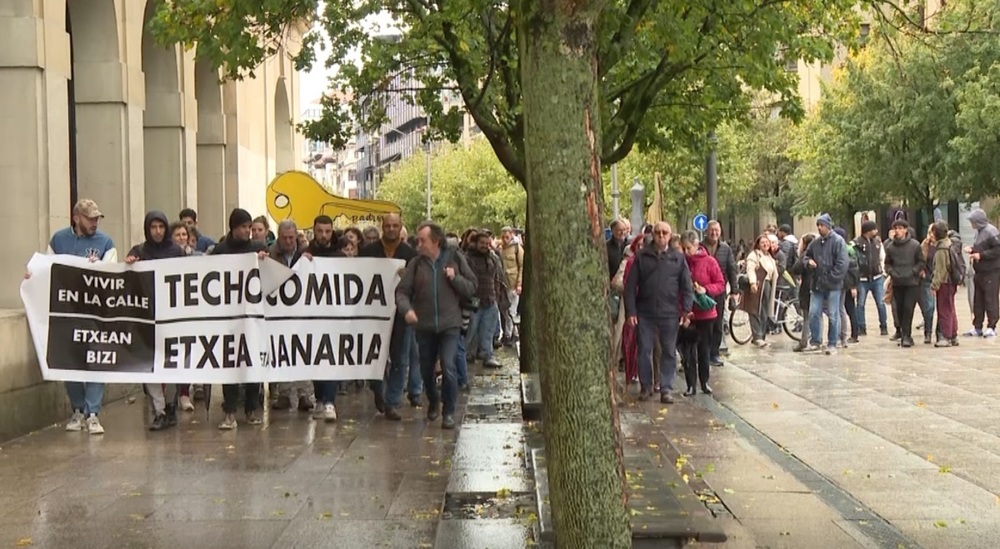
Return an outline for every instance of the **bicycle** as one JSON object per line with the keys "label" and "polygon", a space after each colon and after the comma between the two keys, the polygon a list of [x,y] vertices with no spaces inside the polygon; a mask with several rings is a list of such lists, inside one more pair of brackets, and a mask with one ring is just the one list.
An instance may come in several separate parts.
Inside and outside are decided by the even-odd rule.
{"label": "bicycle", "polygon": [[[799,308],[797,297],[775,299],[773,314],[774,321],[769,321],[769,331],[784,331],[786,335],[794,341],[800,342],[804,319]],[[729,333],[734,342],[739,345],[744,345],[752,341],[752,333],[749,326],[749,314],[738,307],[731,307],[728,323]]]}

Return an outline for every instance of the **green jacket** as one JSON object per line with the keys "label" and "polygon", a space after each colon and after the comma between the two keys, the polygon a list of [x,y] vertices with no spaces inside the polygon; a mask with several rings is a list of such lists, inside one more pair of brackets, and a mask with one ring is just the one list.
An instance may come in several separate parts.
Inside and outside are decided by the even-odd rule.
{"label": "green jacket", "polygon": [[951,240],[947,237],[936,242],[936,247],[937,251],[934,255],[931,284],[931,288],[934,292],[942,285],[951,281],[950,273],[951,271],[951,255],[950,250],[951,244]]}

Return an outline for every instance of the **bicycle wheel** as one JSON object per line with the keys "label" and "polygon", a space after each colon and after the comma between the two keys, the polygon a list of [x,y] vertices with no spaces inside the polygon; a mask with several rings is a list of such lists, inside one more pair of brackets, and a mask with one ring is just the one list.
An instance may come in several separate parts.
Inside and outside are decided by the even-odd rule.
{"label": "bicycle wheel", "polygon": [[729,329],[729,333],[735,343],[739,345],[744,345],[750,342],[752,338],[752,332],[750,325],[749,316],[747,312],[739,308],[735,308],[731,310],[728,323]]}
{"label": "bicycle wheel", "polygon": [[799,310],[797,298],[793,298],[782,302],[781,311],[779,320],[786,334],[792,339],[797,342],[801,340],[803,324],[805,320]]}

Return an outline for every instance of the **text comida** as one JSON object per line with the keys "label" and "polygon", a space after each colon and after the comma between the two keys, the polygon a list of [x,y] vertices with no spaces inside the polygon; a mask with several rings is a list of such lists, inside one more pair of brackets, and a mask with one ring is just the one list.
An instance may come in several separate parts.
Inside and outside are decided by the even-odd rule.
{"label": "text comida", "polygon": [[[359,275],[352,273],[308,274],[304,279],[298,276],[292,277],[265,300],[272,306],[280,303],[286,306],[299,304],[335,306],[372,305],[387,306],[384,282],[380,274],[373,274],[367,284]],[[202,275],[195,273],[165,275],[164,280],[169,288],[168,296],[170,307],[184,306],[189,307],[198,306],[203,303],[214,306],[223,305],[256,304],[261,302],[259,268],[246,271],[211,271]]]}

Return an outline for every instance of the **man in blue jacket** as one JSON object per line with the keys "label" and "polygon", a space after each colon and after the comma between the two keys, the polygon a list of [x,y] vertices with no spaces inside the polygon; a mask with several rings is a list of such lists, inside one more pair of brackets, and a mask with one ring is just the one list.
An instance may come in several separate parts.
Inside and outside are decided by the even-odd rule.
{"label": "man in blue jacket", "polygon": [[670,225],[659,221],[653,228],[653,244],[643,248],[636,257],[625,284],[625,309],[627,320],[637,331],[638,365],[641,388],[639,399],[644,401],[651,397],[653,388],[652,357],[655,336],[659,338],[662,351],[659,367],[660,377],[660,401],[664,404],[673,404],[673,382],[676,372],[676,341],[682,319],[690,321],[694,297],[692,280],[685,257],[682,252],[670,248],[669,244],[672,233]]}
{"label": "man in blue jacket", "polygon": [[[117,253],[112,240],[109,236],[98,230],[99,221],[104,217],[94,200],[81,199],[72,207],[71,226],[56,232],[51,238],[47,252],[51,254],[62,254],[88,258],[90,261],[117,262]],[[73,415],[64,428],[68,431],[81,431],[85,429],[92,435],[104,434],[104,429],[98,419],[102,404],[106,384],[91,382],[74,382],[66,381],[65,385],[73,410]],[[26,271],[25,278],[29,278],[32,274]]]}
{"label": "man in blue jacket", "polygon": [[813,283],[810,304],[809,317],[811,341],[807,351],[821,351],[822,336],[820,327],[823,311],[828,315],[828,337],[826,351],[827,355],[835,354],[840,332],[841,295],[848,266],[848,256],[844,239],[834,232],[832,218],[827,214],[821,214],[817,219],[817,228],[820,236],[811,242],[805,253],[806,267],[812,271]]}

